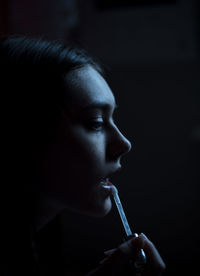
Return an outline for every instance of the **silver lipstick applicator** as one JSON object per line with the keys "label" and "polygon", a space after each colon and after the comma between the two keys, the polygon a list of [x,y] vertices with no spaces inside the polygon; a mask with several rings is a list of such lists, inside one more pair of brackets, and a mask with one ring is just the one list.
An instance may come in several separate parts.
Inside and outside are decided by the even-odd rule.
{"label": "silver lipstick applicator", "polygon": [[[139,235],[136,233],[133,234],[128,223],[127,219],[125,214],[119,197],[117,188],[113,185],[112,186],[112,194],[121,219],[123,225],[126,233],[126,240],[128,240],[133,237],[137,237]],[[140,250],[137,256],[134,261],[134,268],[139,271],[140,270],[143,268],[146,263],[146,256],[143,249],[140,249]]]}

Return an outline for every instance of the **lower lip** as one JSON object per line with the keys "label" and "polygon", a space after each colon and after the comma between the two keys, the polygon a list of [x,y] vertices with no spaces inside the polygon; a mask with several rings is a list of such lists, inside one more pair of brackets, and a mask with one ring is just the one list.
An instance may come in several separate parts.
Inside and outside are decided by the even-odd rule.
{"label": "lower lip", "polygon": [[110,181],[105,181],[107,182],[100,182],[100,185],[101,187],[105,192],[109,194],[112,193],[112,189],[113,185]]}

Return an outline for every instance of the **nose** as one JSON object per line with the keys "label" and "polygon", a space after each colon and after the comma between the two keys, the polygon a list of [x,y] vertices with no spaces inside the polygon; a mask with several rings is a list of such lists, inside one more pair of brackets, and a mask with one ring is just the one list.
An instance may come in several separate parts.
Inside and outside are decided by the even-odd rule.
{"label": "nose", "polygon": [[125,154],[129,152],[131,150],[132,146],[130,141],[121,133],[119,129],[115,126],[113,131],[110,137],[110,140],[108,144],[108,148],[109,158],[113,159],[111,160],[116,160],[121,157]]}

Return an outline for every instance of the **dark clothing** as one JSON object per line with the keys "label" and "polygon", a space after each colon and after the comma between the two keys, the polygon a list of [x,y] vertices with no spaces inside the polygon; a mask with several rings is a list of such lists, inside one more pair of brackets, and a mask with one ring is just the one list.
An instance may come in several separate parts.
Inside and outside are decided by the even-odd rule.
{"label": "dark clothing", "polygon": [[56,276],[54,275],[63,276],[64,274],[64,264],[62,252],[61,241],[62,240],[60,228],[58,223],[55,219],[43,228],[34,238],[30,243],[27,242],[20,245],[20,241],[27,240],[19,236],[17,241],[15,242],[15,246],[12,242],[5,247],[4,254],[1,259],[0,268],[0,276],[14,276],[18,275],[23,276]]}
{"label": "dark clothing", "polygon": [[52,221],[41,230],[40,231],[35,239],[32,244],[33,254],[36,264],[36,265],[39,275],[44,276],[48,275],[49,276],[53,276],[57,275],[61,276],[64,275],[64,265],[62,245],[62,235],[59,222],[57,219],[55,219]]}

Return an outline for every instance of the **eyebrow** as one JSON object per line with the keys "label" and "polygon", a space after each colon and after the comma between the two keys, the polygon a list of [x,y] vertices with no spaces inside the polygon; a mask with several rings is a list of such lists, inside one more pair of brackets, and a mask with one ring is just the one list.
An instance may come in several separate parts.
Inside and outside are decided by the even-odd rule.
{"label": "eyebrow", "polygon": [[[94,102],[92,103],[87,105],[83,107],[83,111],[84,110],[96,109],[109,110],[113,108],[113,106],[107,103],[101,102]],[[115,102],[114,109],[114,110],[118,108],[119,107]]]}

